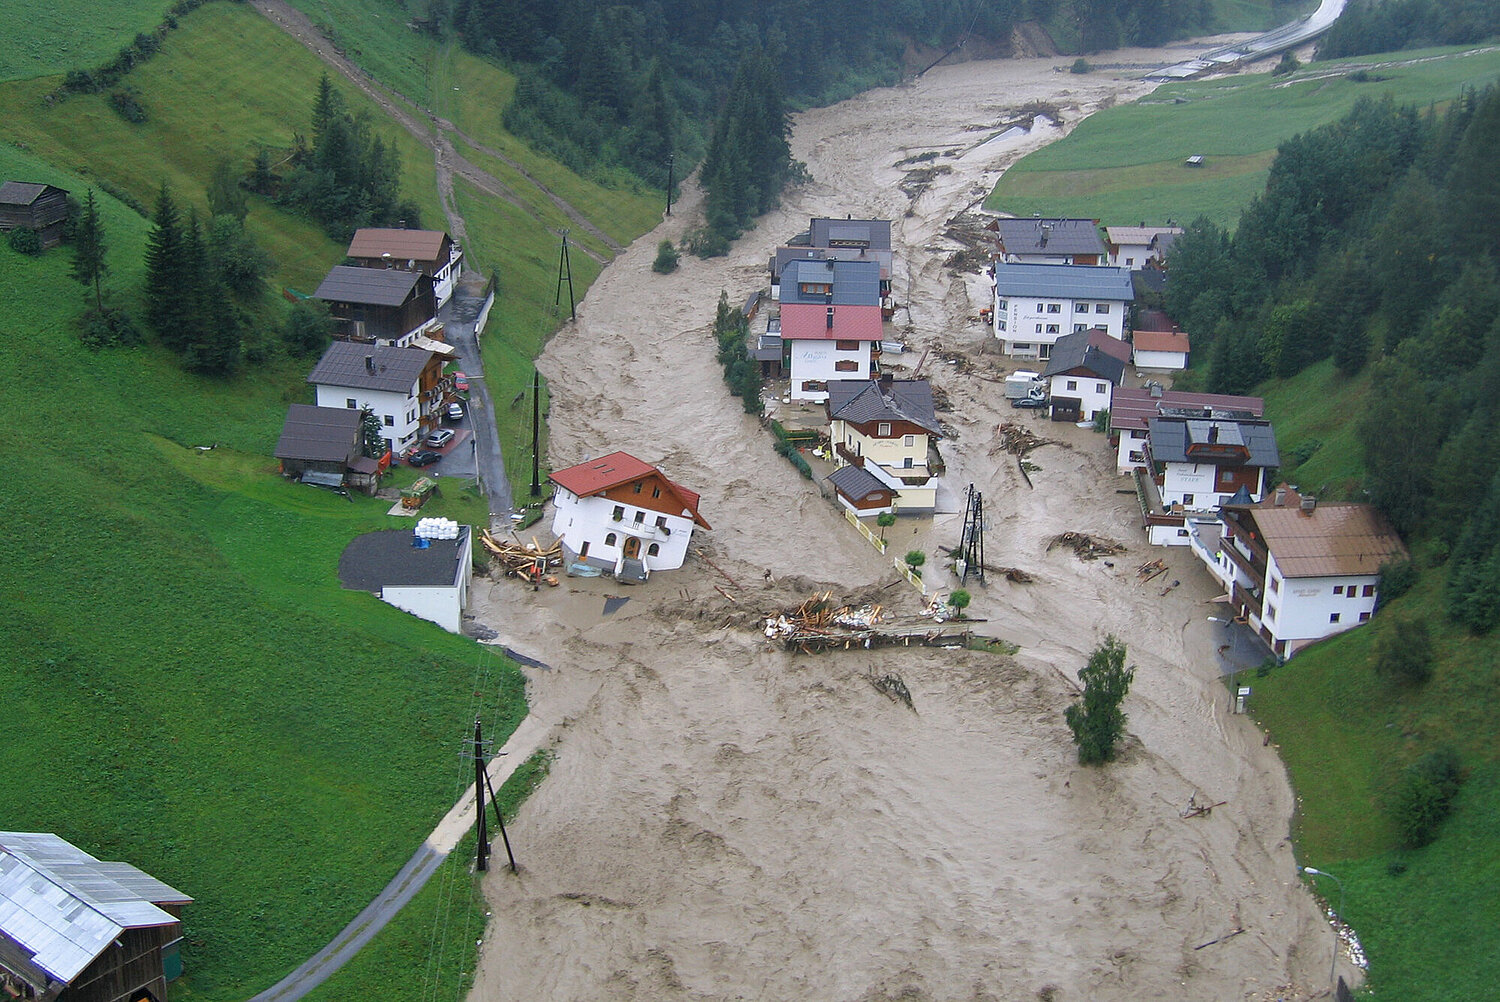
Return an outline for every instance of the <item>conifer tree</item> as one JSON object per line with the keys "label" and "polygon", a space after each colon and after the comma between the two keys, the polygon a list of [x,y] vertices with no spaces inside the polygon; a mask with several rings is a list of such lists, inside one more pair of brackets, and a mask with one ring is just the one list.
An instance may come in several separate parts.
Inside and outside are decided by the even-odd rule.
{"label": "conifer tree", "polygon": [[85,287],[92,286],[96,299],[95,310],[103,313],[101,280],[109,271],[106,255],[107,247],[102,224],[93,190],[90,188],[72,239],[73,261],[71,268],[72,277]]}
{"label": "conifer tree", "polygon": [[180,352],[187,343],[186,315],[183,293],[187,278],[184,256],[182,222],[169,187],[163,181],[155,206],[145,254],[145,286],[143,295],[146,321],[168,347]]}

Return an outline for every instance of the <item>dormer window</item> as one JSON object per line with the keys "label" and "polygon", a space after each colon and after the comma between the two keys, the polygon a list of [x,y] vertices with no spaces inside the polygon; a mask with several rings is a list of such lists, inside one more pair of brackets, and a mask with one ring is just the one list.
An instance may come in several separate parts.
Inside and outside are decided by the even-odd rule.
{"label": "dormer window", "polygon": [[877,424],[877,437],[886,438],[891,436],[891,424],[888,422],[881,422]]}

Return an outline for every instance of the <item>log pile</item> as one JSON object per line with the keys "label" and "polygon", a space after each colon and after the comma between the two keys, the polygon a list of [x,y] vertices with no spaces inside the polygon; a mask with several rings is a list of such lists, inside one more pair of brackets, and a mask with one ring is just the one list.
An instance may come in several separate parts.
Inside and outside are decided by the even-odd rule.
{"label": "log pile", "polygon": [[1069,443],[1057,442],[1038,436],[1028,429],[1013,422],[1005,422],[996,427],[996,444],[990,450],[991,457],[1002,450],[1022,458],[1033,450],[1045,445],[1059,445],[1070,448]]}
{"label": "log pile", "polygon": [[1069,531],[1056,536],[1049,544],[1047,548],[1049,552],[1055,547],[1061,545],[1072,549],[1081,560],[1092,560],[1104,556],[1114,556],[1127,550],[1124,544],[1104,538],[1093,537],[1081,532]]}
{"label": "log pile", "polygon": [[769,641],[781,643],[785,648],[810,653],[839,649],[863,649],[899,645],[943,646],[965,644],[969,638],[969,631],[952,632],[931,628],[904,631],[876,629],[886,617],[880,605],[857,606],[833,604],[831,592],[816,593],[794,608],[768,614],[764,621],[764,632]]}
{"label": "log pile", "polygon": [[560,542],[555,542],[548,548],[542,548],[535,538],[528,544],[495,538],[488,530],[483,530],[479,536],[481,544],[498,565],[504,567],[506,575],[523,579],[529,582],[545,581],[553,586],[558,582],[549,572],[561,567],[563,558]]}

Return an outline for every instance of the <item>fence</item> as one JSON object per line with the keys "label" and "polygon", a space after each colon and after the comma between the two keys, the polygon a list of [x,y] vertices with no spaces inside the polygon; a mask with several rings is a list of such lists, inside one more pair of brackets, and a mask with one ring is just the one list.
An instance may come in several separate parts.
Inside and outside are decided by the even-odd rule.
{"label": "fence", "polygon": [[928,595],[925,583],[921,577],[916,573],[900,558],[893,558],[892,562],[894,567],[902,574],[911,585],[917,589],[924,598]]}
{"label": "fence", "polygon": [[847,520],[881,553],[886,553],[887,542],[879,537],[860,521],[858,517],[851,510],[844,508],[844,514]]}
{"label": "fence", "polygon": [[498,286],[498,276],[492,276],[485,289],[485,297],[475,321],[474,333],[476,345],[477,346],[485,327],[496,297]]}

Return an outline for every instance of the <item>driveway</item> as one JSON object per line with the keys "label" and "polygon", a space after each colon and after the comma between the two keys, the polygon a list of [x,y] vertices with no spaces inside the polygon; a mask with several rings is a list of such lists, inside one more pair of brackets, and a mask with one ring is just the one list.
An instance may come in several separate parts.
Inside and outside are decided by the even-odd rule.
{"label": "driveway", "polygon": [[504,462],[494,418],[494,408],[485,382],[483,368],[474,331],[474,323],[483,300],[465,295],[460,289],[439,312],[438,318],[444,323],[446,341],[459,350],[458,368],[467,375],[470,387],[465,419],[451,427],[473,432],[466,442],[462,437],[444,451],[444,459],[429,469],[445,477],[451,476],[472,478],[477,474],[493,515],[508,516],[513,506],[511,488],[504,470]]}

